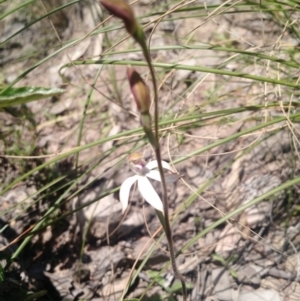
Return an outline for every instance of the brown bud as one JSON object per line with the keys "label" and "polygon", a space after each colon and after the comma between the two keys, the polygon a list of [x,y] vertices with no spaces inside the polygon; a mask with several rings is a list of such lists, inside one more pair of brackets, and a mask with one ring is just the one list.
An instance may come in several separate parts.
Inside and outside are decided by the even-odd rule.
{"label": "brown bud", "polygon": [[126,1],[122,0],[100,0],[100,3],[112,14],[121,19],[122,19],[129,34],[135,36],[139,30],[139,25],[137,22],[132,9],[131,7]]}
{"label": "brown bud", "polygon": [[150,92],[148,87],[142,78],[139,74],[134,68],[128,66],[127,70],[127,74],[130,85],[131,91],[134,97],[138,110],[141,114],[148,114],[149,112],[151,102],[150,97]]}

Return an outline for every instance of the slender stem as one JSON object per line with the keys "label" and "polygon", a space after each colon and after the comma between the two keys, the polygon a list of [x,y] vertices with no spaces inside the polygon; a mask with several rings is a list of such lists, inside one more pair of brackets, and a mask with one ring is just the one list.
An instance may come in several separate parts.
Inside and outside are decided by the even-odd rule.
{"label": "slender stem", "polygon": [[175,277],[181,281],[183,292],[183,297],[184,301],[188,300],[187,299],[187,294],[185,281],[183,276],[178,272],[176,261],[174,247],[172,232],[170,225],[169,218],[169,211],[167,190],[165,178],[162,163],[161,153],[159,139],[158,112],[158,95],[157,86],[154,69],[151,62],[151,58],[145,41],[142,43],[140,43],[145,58],[149,67],[152,79],[153,84],[154,96],[154,116],[155,138],[155,152],[158,164],[158,168],[161,178],[162,187],[163,191],[163,204],[164,216],[165,222],[164,227],[168,243],[170,255],[170,259]]}

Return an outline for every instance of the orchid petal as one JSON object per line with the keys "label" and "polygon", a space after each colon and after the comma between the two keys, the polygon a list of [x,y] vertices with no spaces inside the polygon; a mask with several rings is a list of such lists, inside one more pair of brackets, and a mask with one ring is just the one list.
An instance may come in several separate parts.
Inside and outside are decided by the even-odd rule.
{"label": "orchid petal", "polygon": [[[157,181],[161,182],[161,177],[159,171],[155,170],[150,170],[146,175],[147,177]],[[182,177],[178,174],[171,174],[169,175],[165,175],[166,184],[167,183],[171,183],[175,182]]]}
{"label": "orchid petal", "polygon": [[120,188],[119,196],[122,207],[122,213],[124,213],[128,205],[129,197],[131,188],[134,183],[138,180],[139,176],[135,175],[126,179],[122,184]]}
{"label": "orchid petal", "polygon": [[[158,162],[157,160],[153,160],[146,164],[146,168],[148,168],[150,170],[158,167]],[[170,164],[165,161],[161,161],[162,165],[162,167],[169,170],[174,173],[175,171]]]}
{"label": "orchid petal", "polygon": [[163,212],[163,206],[162,202],[160,198],[148,179],[146,177],[140,176],[138,178],[138,186],[139,190],[143,197],[151,206],[160,211]]}
{"label": "orchid petal", "polygon": [[146,174],[147,177],[157,181],[161,182],[161,178],[160,174],[158,170],[149,170]]}
{"label": "orchid petal", "polygon": [[175,173],[177,174],[173,173],[175,174],[171,174],[165,175],[166,183],[173,183],[180,179],[182,176],[182,175]]}

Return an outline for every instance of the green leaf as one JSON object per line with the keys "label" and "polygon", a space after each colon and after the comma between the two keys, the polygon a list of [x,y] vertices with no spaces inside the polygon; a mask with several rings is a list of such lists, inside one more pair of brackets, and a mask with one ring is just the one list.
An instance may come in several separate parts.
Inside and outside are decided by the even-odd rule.
{"label": "green leaf", "polygon": [[44,98],[51,97],[57,95],[59,95],[65,92],[65,90],[57,88],[53,88],[31,87],[24,87],[16,88],[10,87],[12,88],[5,89],[1,91],[0,92],[0,108],[7,107],[24,104],[32,101],[39,100]]}
{"label": "green leaf", "polygon": [[160,272],[153,270],[149,270],[145,272],[147,273],[147,275],[152,279],[158,280],[156,279],[159,278],[163,279],[163,277],[162,277]]}
{"label": "green leaf", "polygon": [[226,262],[224,258],[217,254],[212,254],[213,261],[214,260],[220,262],[221,264],[225,266],[226,264]]}
{"label": "green leaf", "polygon": [[[175,280],[170,289],[170,292],[173,293],[178,293],[182,291],[182,285],[181,281],[177,280]],[[193,288],[193,285],[191,283],[187,282],[186,283],[186,289],[188,290]]]}
{"label": "green leaf", "polygon": [[236,271],[231,269],[230,268],[230,273],[233,278],[238,279],[238,275]]}

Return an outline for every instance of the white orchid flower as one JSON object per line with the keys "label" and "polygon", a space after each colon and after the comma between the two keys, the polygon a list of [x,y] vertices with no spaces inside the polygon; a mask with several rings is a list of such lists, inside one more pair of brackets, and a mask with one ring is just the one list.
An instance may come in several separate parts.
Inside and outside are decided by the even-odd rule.
{"label": "white orchid flower", "polygon": [[[123,214],[128,206],[129,197],[131,188],[136,181],[138,182],[138,188],[141,194],[146,201],[152,206],[159,211],[163,212],[163,204],[159,196],[148,179],[149,178],[161,182],[161,178],[158,170],[152,170],[158,167],[158,163],[156,159],[146,164],[145,160],[143,158],[142,154],[138,153],[132,153],[128,158],[131,170],[136,173],[135,175],[126,179],[122,184],[120,188],[120,200],[122,207]],[[165,176],[166,182],[169,183],[174,182],[180,178],[181,176],[176,173],[169,163],[162,161],[162,166],[173,173]]]}

